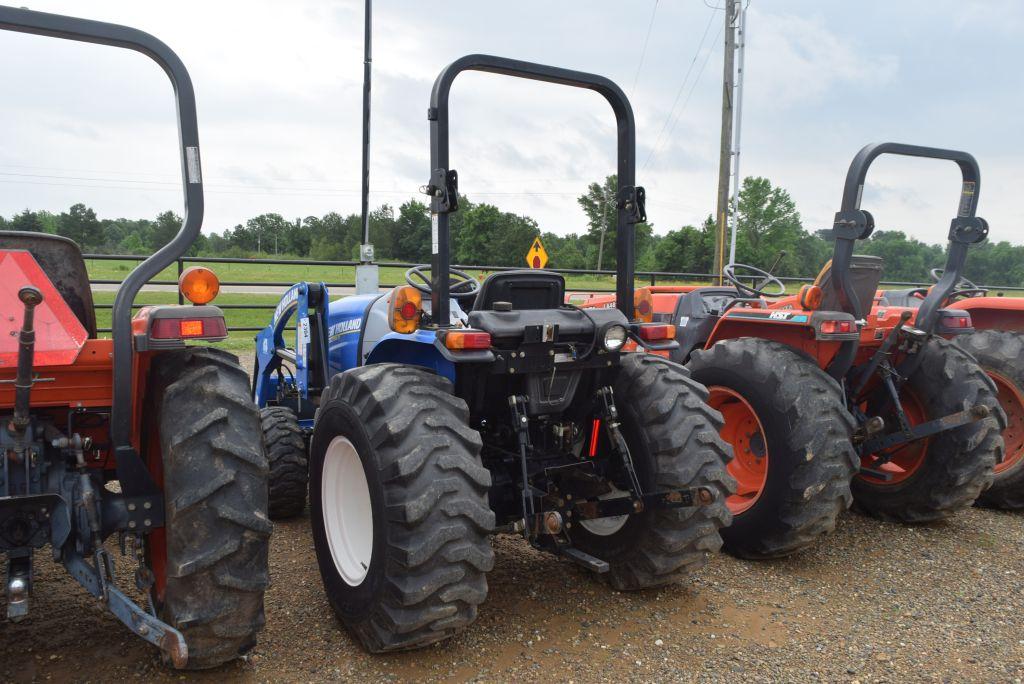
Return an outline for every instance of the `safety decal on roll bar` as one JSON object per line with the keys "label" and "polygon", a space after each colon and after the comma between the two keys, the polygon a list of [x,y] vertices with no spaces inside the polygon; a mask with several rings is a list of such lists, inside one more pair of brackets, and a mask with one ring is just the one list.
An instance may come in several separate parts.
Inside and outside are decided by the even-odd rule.
{"label": "safety decal on roll bar", "polygon": [[972,181],[964,181],[962,185],[961,199],[958,214],[959,217],[967,217],[971,216],[971,211],[976,189],[976,183]]}
{"label": "safety decal on roll bar", "polygon": [[439,254],[439,244],[438,233],[439,229],[438,224],[438,213],[431,213],[431,224],[432,246],[432,254]]}
{"label": "safety decal on roll bar", "polygon": [[190,184],[202,184],[199,148],[194,146],[185,147],[186,157],[186,162],[187,182]]}

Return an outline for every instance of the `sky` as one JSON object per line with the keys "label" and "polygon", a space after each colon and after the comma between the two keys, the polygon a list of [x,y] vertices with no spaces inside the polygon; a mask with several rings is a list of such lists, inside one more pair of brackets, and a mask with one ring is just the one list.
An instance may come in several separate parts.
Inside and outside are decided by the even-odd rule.
{"label": "sky", "polygon": [[[854,3],[813,0],[749,0],[742,130],[741,175],[765,176],[791,193],[808,229],[830,228],[848,164],[858,149],[869,142],[893,141],[967,150],[978,158],[983,178],[979,212],[991,225],[990,239],[1024,243],[1024,206],[1019,200],[1024,145],[1020,122],[1024,106],[1024,3],[1013,0],[866,0]],[[488,53],[598,73],[616,81],[631,97],[637,123],[637,179],[647,190],[647,215],[658,233],[701,221],[714,210],[718,165],[724,16],[712,0],[570,0],[538,2],[376,0],[374,13],[371,205],[399,204],[415,196],[430,174],[426,110],[433,80],[443,66],[466,53]],[[221,231],[262,212],[277,212],[289,218],[359,211],[363,20],[361,0],[271,2],[265,1],[32,0],[30,8],[125,24],[152,33],[174,48],[189,69],[196,89],[206,202],[204,231]],[[143,55],[113,48],[0,31],[0,216],[31,208],[58,212],[77,202],[87,203],[103,218],[148,217],[182,206],[172,91],[164,73]],[[596,93],[473,72],[459,77],[451,94],[452,163],[464,194],[537,219],[542,230],[562,234],[585,231],[587,220],[575,200],[589,184],[615,171],[615,131],[612,111]],[[958,200],[959,173],[954,164],[883,158],[871,168],[862,206],[872,211],[880,228],[900,229],[926,242],[943,243]]]}

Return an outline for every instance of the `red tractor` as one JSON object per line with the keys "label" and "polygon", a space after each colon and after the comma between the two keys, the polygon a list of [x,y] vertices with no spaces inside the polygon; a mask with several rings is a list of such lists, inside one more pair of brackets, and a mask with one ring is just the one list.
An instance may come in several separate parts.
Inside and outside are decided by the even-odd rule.
{"label": "red tractor", "polygon": [[[725,268],[730,287],[652,287],[638,293],[636,307],[657,321],[674,326],[679,348],[668,355],[689,368],[694,379],[710,387],[710,403],[726,417],[721,435],[734,446],[735,457],[728,467],[740,486],[728,502],[735,522],[721,532],[728,551],[747,557],[781,556],[803,548],[833,527],[851,492],[863,510],[883,518],[912,522],[940,519],[973,502],[992,481],[993,467],[1001,458],[1003,417],[995,387],[971,356],[942,338],[972,332],[970,318],[960,311],[940,307],[945,281],[927,298],[927,313],[916,326],[907,325],[913,310],[894,307],[866,316],[860,304],[873,302],[883,269],[880,258],[853,255],[855,241],[868,238],[875,226],[871,215],[859,207],[865,175],[873,159],[884,153],[953,160],[965,174],[960,208],[951,228],[952,251],[946,272],[959,274],[968,245],[983,240],[988,226],[975,213],[980,176],[974,158],[964,153],[888,143],[864,147],[850,166],[841,210],[834,225],[835,252],[815,281],[793,296],[770,272],[737,263]],[[608,306],[615,298],[595,296],[582,303],[584,307]]]}
{"label": "red tractor", "polygon": [[[984,369],[996,386],[1000,404],[1007,417],[1007,425],[1003,432],[1005,447],[1002,459],[995,466],[993,483],[978,499],[978,504],[1007,509],[1024,509],[1024,299],[1015,297],[990,296],[988,291],[962,276],[945,300],[944,306],[947,310],[968,312],[974,333],[957,337],[957,344],[971,354]],[[895,306],[912,308],[915,315],[932,288],[913,288],[905,290],[879,291],[875,306],[875,312]],[[937,283],[942,281],[943,269],[933,269],[931,275]]]}
{"label": "red tractor", "polygon": [[[185,253],[200,232],[203,201],[194,95],[189,75],[176,55],[155,37],[126,27],[0,6],[1,29],[128,48],[148,55],[166,71],[176,91],[186,219],[174,239],[138,266],[122,283],[112,309],[112,339],[99,338],[89,279],[79,246],[66,238],[40,233],[0,232],[0,550],[6,557],[7,616],[17,621],[29,614],[35,550],[50,547],[53,559],[134,633],[158,647],[173,667],[194,669],[216,666],[250,650],[263,623],[263,596],[268,583],[267,463],[261,440],[258,412],[248,396],[248,376],[232,354],[193,344],[225,340],[227,327],[221,310],[209,304],[219,288],[215,277],[205,269],[191,269],[181,276],[180,289],[196,306],[151,306],[132,314],[134,298],[144,284]],[[115,545],[134,569],[135,597],[115,581]]]}

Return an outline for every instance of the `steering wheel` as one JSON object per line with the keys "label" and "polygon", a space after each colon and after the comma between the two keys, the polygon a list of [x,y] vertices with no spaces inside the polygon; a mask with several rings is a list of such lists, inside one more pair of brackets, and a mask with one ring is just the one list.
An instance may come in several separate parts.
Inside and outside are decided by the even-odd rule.
{"label": "steering wheel", "polygon": [[[779,279],[768,272],[749,265],[736,263],[726,265],[723,270],[723,276],[740,291],[753,297],[778,297],[787,294],[785,285]],[[739,278],[748,277],[758,278],[761,280],[754,286],[745,285]],[[777,292],[769,292],[765,291],[769,285],[773,285],[777,288]],[[745,275],[737,275],[737,270],[742,271]]]}
{"label": "steering wheel", "polygon": [[[470,275],[460,270],[454,269],[449,269],[449,293],[451,297],[460,300],[476,296],[480,289],[480,282]],[[430,295],[432,291],[431,286],[431,279],[426,273],[431,271],[430,265],[420,265],[408,269],[405,274],[405,279],[408,284],[422,293]]]}
{"label": "steering wheel", "polygon": [[[949,301],[961,297],[967,298],[972,297],[986,296],[990,290],[978,286],[968,279],[961,276],[955,285],[955,288],[948,296]],[[930,270],[930,277],[936,282],[942,277],[944,270],[939,268],[934,268]]]}

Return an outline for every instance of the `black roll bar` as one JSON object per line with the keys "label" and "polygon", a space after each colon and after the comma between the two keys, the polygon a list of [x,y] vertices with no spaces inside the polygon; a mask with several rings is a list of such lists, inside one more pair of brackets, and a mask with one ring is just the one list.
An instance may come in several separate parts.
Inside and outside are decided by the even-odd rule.
{"label": "black roll bar", "polygon": [[172,240],[136,267],[126,278],[117,293],[112,311],[113,361],[113,400],[111,410],[111,436],[118,464],[118,475],[124,486],[148,477],[141,461],[130,445],[133,409],[131,316],[134,299],[144,284],[185,254],[200,232],[204,208],[195,97],[189,73],[179,57],[165,44],[150,34],[125,26],[4,6],[0,6],[0,29],[76,41],[106,45],[137,51],[154,60],[168,76],[175,92],[181,166],[184,189],[184,218],[181,228]]}
{"label": "black roll bar", "polygon": [[[872,215],[860,208],[867,171],[876,158],[885,154],[953,161],[959,166],[962,176],[961,192],[956,215],[952,220],[949,233],[950,247],[947,259],[947,271],[927,296],[918,313],[915,327],[931,333],[937,320],[937,312],[961,277],[968,246],[982,241],[988,233],[988,225],[984,220],[975,216],[980,190],[980,170],[974,157],[967,152],[889,142],[870,144],[860,150],[851,163],[845,181],[840,212],[836,213],[833,231],[835,242],[832,264],[833,282],[839,299],[845,310],[859,320],[866,314],[851,283],[849,271],[856,240],[868,238],[875,227]],[[857,341],[845,342],[829,368],[830,375],[840,380],[851,367],[858,345]]]}
{"label": "black roll bar", "polygon": [[635,186],[635,124],[631,106],[624,92],[612,81],[602,76],[540,64],[487,55],[475,54],[462,57],[443,69],[434,82],[428,113],[430,123],[431,175],[427,188],[431,198],[432,225],[431,302],[434,321],[440,328],[450,325],[449,287],[450,259],[450,213],[458,209],[458,185],[456,172],[449,168],[449,94],[455,78],[464,71],[479,71],[593,90],[602,95],[612,107],[617,123],[617,163],[618,185],[617,208],[617,307],[630,320],[634,318],[633,299],[635,266],[634,224],[646,220],[644,189]]}

